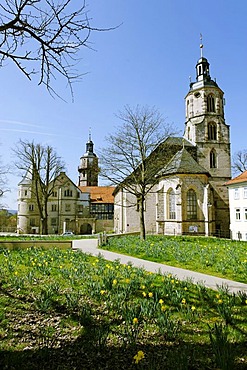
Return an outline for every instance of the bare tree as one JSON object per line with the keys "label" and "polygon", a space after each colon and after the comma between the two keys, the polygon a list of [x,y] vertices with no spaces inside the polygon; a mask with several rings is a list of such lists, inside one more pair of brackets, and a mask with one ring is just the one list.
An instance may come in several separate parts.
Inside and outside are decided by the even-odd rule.
{"label": "bare tree", "polygon": [[[9,189],[7,187],[7,178],[6,176],[9,170],[7,166],[3,165],[2,161],[0,156],[0,197],[1,199],[8,190],[9,192]],[[2,205],[4,204],[0,203],[0,208],[4,206]]]}
{"label": "bare tree", "polygon": [[3,66],[6,60],[11,60],[24,74],[30,81],[33,75],[38,73],[39,77],[39,84],[44,84],[50,93],[57,95],[53,87],[57,74],[62,75],[67,80],[73,98],[72,82],[80,77],[75,68],[79,61],[79,52],[82,47],[89,47],[88,41],[91,31],[103,31],[102,29],[90,27],[87,8],[85,1],[65,0],[3,0],[0,5],[0,66]]}
{"label": "bare tree", "polygon": [[[161,149],[160,144],[169,136],[174,133],[174,129],[172,125],[166,124],[161,114],[153,107],[151,108],[147,106],[143,107],[138,106],[134,108],[126,106],[122,112],[117,116],[122,122],[122,126],[114,133],[106,137],[106,141],[109,145],[101,151],[100,155],[101,161],[101,176],[107,179],[113,184],[117,185],[119,188],[124,189],[135,197],[136,201],[132,206],[138,205],[140,220],[140,235],[141,239],[145,239],[145,234],[144,203],[147,195],[158,181],[158,178],[155,176],[160,168]],[[152,152],[152,159],[149,158]]]}
{"label": "bare tree", "polygon": [[45,146],[31,142],[19,140],[17,146],[13,151],[17,157],[17,161],[15,164],[17,168],[25,172],[26,176],[31,180],[30,189],[33,199],[35,199],[38,209],[42,227],[42,234],[48,234],[48,211],[47,206],[49,197],[51,196],[55,186],[57,178],[60,172],[64,170],[64,164],[60,157],[56,153],[54,149],[50,145]]}
{"label": "bare tree", "polygon": [[247,150],[241,150],[237,152],[236,152],[233,157],[232,160],[232,169],[235,174],[238,174],[243,172],[247,170]]}

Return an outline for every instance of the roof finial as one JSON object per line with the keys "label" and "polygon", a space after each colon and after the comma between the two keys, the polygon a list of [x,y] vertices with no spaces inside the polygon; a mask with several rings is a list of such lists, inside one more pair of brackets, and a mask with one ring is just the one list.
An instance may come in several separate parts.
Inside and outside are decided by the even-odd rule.
{"label": "roof finial", "polygon": [[89,141],[91,141],[91,127],[89,127]]}
{"label": "roof finial", "polygon": [[201,44],[200,42],[201,55],[201,59],[203,56],[203,46],[202,39],[202,35],[200,32],[200,36]]}

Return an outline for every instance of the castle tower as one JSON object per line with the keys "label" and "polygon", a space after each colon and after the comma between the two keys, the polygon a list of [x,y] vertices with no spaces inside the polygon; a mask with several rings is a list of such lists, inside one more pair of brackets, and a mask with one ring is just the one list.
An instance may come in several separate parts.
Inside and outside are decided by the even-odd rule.
{"label": "castle tower", "polygon": [[86,151],[84,155],[80,158],[80,164],[78,168],[79,176],[79,181],[78,185],[81,186],[98,186],[98,175],[99,171],[98,162],[98,158],[94,152],[93,149],[94,145],[92,140],[91,139],[91,133],[89,133],[89,139],[86,144]]}
{"label": "castle tower", "polygon": [[203,46],[201,43],[201,56],[196,65],[196,82],[191,82],[189,91],[185,98],[186,119],[184,137],[197,147],[197,162],[208,171],[211,176],[210,178],[212,206],[214,207],[214,214],[216,230],[225,230],[229,229],[229,210],[227,189],[222,185],[231,178],[230,142],[229,125],[226,124],[224,116],[224,94],[216,82],[217,81],[211,79],[208,60],[203,55]]}

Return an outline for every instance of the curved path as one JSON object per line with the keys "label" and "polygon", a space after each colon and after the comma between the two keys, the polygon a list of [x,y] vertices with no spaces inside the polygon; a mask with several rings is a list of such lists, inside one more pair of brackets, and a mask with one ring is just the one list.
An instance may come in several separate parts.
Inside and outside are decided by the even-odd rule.
{"label": "curved path", "polygon": [[241,283],[226,279],[216,277],[180,268],[178,268],[154,262],[141,259],[134,257],[112,252],[98,248],[98,239],[82,239],[78,240],[72,240],[72,248],[95,256],[101,255],[107,260],[113,261],[118,259],[121,263],[126,264],[130,261],[133,266],[143,268],[148,271],[155,272],[160,272],[164,274],[171,274],[181,280],[186,280],[191,279],[195,283],[201,283],[207,287],[216,290],[221,286],[228,287],[229,292],[233,293],[237,293],[240,291],[247,293],[247,284]]}

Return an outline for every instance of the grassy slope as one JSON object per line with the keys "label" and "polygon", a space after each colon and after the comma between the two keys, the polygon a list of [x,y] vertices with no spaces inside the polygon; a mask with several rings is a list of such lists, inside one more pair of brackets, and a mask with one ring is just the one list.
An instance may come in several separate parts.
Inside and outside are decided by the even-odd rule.
{"label": "grassy slope", "polygon": [[127,237],[113,238],[109,238],[109,243],[102,248],[113,251],[169,265],[183,268],[234,280],[240,282],[247,283],[247,243],[222,239],[198,237],[178,237],[156,236],[148,236],[145,242],[140,241],[138,237],[132,236]]}

